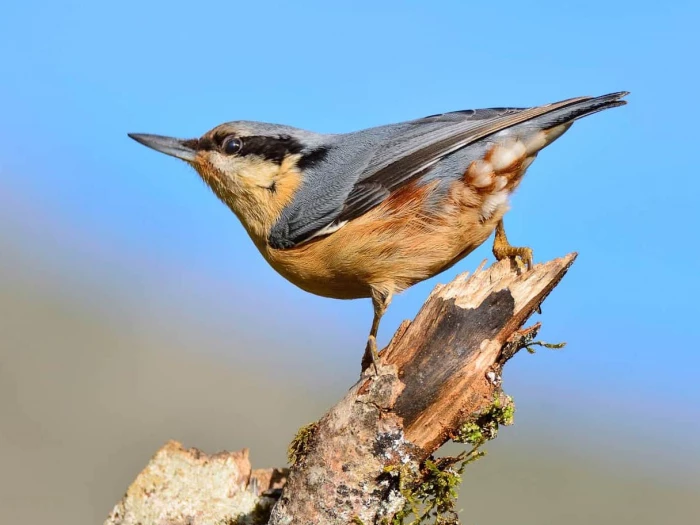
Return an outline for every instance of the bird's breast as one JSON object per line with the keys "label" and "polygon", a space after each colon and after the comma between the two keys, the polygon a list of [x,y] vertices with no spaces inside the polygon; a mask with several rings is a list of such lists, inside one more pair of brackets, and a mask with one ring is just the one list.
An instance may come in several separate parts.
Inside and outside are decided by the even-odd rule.
{"label": "bird's breast", "polygon": [[479,179],[480,188],[472,184],[472,176],[466,173],[462,179],[452,182],[439,200],[435,198],[438,183],[421,185],[410,185],[397,192],[380,205],[328,235],[315,239],[291,249],[279,250],[266,246],[261,249],[264,256],[275,270],[298,287],[317,295],[342,299],[369,297],[373,288],[397,292],[443,271],[462,259],[487,239],[507,209],[507,196],[511,190],[492,172],[489,185]]}

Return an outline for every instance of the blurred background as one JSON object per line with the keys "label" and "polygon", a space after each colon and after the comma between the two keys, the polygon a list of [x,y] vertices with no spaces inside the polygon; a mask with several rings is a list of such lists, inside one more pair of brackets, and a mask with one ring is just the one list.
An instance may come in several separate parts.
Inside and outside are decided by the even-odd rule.
{"label": "blurred background", "polygon": [[[575,96],[630,90],[629,105],[582,120],[532,165],[505,221],[511,242],[531,246],[539,262],[577,250],[578,262],[544,305],[542,338],[569,342],[565,350],[520,355],[507,366],[504,385],[517,404],[516,423],[486,447],[490,455],[468,468],[460,502],[466,524],[648,524],[694,522],[700,509],[700,404],[697,298],[700,291],[698,234],[697,99],[698,2],[447,2],[257,3],[156,1],[86,2],[17,1],[3,6],[0,22],[0,523],[96,524],[102,521],[152,454],[171,437],[210,453],[249,447],[255,467],[284,465],[286,447],[298,427],[319,417],[356,380],[372,309],[368,300],[345,302],[310,296],[287,283],[265,264],[237,221],[185,164],[148,150],[127,138],[127,131],[195,137],[223,121],[245,119],[283,123],[325,132],[342,132],[461,108],[537,105]],[[383,322],[380,341],[385,344],[401,320],[413,317],[432,287],[491,258],[489,242],[455,268],[396,297]]]}

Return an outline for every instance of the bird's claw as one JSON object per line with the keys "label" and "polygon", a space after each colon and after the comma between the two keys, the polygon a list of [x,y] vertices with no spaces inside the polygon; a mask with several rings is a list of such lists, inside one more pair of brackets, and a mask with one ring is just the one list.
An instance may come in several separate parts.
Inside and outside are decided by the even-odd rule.
{"label": "bird's claw", "polygon": [[371,364],[374,368],[375,375],[378,375],[378,366],[379,358],[377,349],[376,338],[374,335],[370,335],[367,341],[367,345],[363,356],[361,365],[363,373]]}
{"label": "bird's claw", "polygon": [[514,247],[508,242],[503,223],[503,219],[497,223],[492,251],[496,259],[499,261],[509,258],[513,260],[522,271],[523,265],[527,271],[532,270],[533,260],[533,252],[531,248],[525,247]]}
{"label": "bird's claw", "polygon": [[509,244],[501,245],[494,244],[493,251],[495,258],[499,261],[509,258],[513,259],[521,270],[524,267],[527,271],[532,270],[533,260],[533,252],[531,248],[525,247],[514,247]]}

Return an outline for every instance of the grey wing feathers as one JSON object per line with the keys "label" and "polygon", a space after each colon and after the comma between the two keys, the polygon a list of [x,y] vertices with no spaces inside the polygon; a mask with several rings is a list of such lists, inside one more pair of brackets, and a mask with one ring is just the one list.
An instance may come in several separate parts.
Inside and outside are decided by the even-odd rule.
{"label": "grey wing feathers", "polygon": [[538,116],[580,101],[582,99],[572,99],[559,103],[516,111],[511,110],[492,118],[480,119],[469,118],[455,124],[439,126],[427,133],[417,133],[413,136],[404,138],[389,149],[383,147],[373,159],[361,180],[372,177],[390,176],[394,172],[399,172],[408,178],[415,173],[422,171],[442,158],[480,139],[509,127],[532,119]]}
{"label": "grey wing feathers", "polygon": [[[500,131],[522,124],[535,129],[548,129],[555,126],[607,108],[625,104],[620,99],[628,93],[620,92],[595,98],[581,97],[532,108],[496,108],[445,113],[403,123],[380,127],[340,136],[335,147],[337,159],[330,156],[330,164],[318,166],[318,171],[309,173],[312,182],[305,198],[292,203],[271,231],[269,242],[276,247],[290,247],[310,238],[327,226],[358,217],[379,204],[398,188],[430,171],[435,164],[459,150]],[[304,201],[313,205],[312,210],[305,210]],[[328,199],[321,203],[310,196]],[[332,187],[332,191],[326,191],[326,185]]]}
{"label": "grey wing feathers", "polygon": [[[525,108],[490,108],[488,109],[466,110],[434,115],[408,123],[389,140],[380,147],[350,192],[342,210],[335,222],[351,220],[360,216],[382,202],[394,190],[413,180],[418,179],[431,168],[431,163],[426,163],[422,169],[409,165],[415,160],[411,155],[427,145],[438,129],[449,132],[451,126],[468,121],[481,121],[521,112]],[[445,156],[441,155],[435,158],[436,162]]]}
{"label": "grey wing feathers", "polygon": [[533,128],[546,129],[625,102],[618,100],[627,93],[615,93],[594,99],[584,97],[571,99],[548,105],[532,108],[495,108],[461,111],[430,116],[414,122],[415,128],[402,132],[397,139],[380,148],[350,193],[344,207],[335,222],[353,220],[380,203],[394,190],[426,173],[432,166],[452,153],[494,133],[524,122],[533,121]]}

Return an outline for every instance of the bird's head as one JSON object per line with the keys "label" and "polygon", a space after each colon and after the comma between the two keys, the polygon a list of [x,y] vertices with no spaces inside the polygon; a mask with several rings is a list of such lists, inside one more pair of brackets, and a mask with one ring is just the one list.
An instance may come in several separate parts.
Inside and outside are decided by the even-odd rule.
{"label": "bird's head", "polygon": [[131,138],[152,149],[180,159],[191,165],[224,203],[237,215],[257,244],[267,237],[270,229],[301,184],[304,169],[324,155],[326,151],[326,136],[287,126],[254,122],[239,121],[222,124],[195,139],[182,139],[150,134],[128,134]]}

